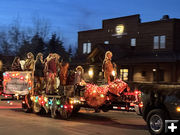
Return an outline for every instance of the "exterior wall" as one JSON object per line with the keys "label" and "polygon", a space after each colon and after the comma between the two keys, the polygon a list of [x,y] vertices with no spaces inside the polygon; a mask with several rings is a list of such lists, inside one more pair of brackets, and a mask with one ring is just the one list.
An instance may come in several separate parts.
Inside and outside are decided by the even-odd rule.
{"label": "exterior wall", "polygon": [[[154,82],[154,80],[153,69],[157,69],[155,64],[150,64],[152,65],[147,65],[135,66],[134,68],[133,81],[138,82]],[[171,70],[171,65],[167,64],[160,64],[159,66],[159,70],[160,69],[164,71],[164,81],[161,82],[173,82],[172,81],[172,74],[170,68]],[[142,75],[145,74],[144,76]],[[160,82],[162,81],[158,81]]]}
{"label": "exterior wall", "polygon": [[[135,66],[134,68],[133,81],[138,82],[153,82],[153,72],[151,67],[149,66]],[[145,76],[143,76],[143,72],[147,72],[145,74]]]}
{"label": "exterior wall", "polygon": [[[139,63],[139,65],[134,66],[132,70],[131,76],[131,80],[135,81],[148,82],[154,82],[154,76],[153,69],[158,68],[164,71],[164,82],[176,82],[176,81],[180,82],[180,63],[176,68],[175,56],[180,59],[180,55],[176,56],[177,52],[180,52],[180,19],[174,19],[160,20],[151,22],[141,23],[139,15],[132,15],[134,16],[129,16],[118,18],[109,19],[107,20],[103,20],[102,29],[83,31],[78,33],[78,53],[81,54],[83,53],[83,43],[91,42],[91,50],[102,44],[104,45],[104,41],[109,41],[109,46],[117,45],[118,47],[120,46],[118,53],[126,55],[119,55],[118,62],[124,64],[122,59],[129,55],[134,54],[131,56],[136,56],[137,59],[133,59],[133,64]],[[162,36],[162,35],[166,35],[165,49],[154,49],[154,36]],[[116,26],[120,24],[124,25],[124,34],[120,37],[114,36]],[[136,47],[131,47],[130,43],[132,38],[136,38]],[[158,54],[160,52],[166,52],[160,54],[170,54],[166,57],[162,56]],[[142,62],[141,59],[146,56],[147,61]],[[96,61],[97,64],[100,61]],[[168,63],[162,63],[166,61]],[[127,66],[131,66],[129,65],[127,64]],[[153,57],[158,56],[160,57]],[[116,65],[119,66],[121,65]]]}
{"label": "exterior wall", "polygon": [[[159,21],[155,22],[143,23],[139,25],[138,34],[137,44],[136,49],[137,52],[141,52],[143,50],[144,52],[161,51],[172,51],[173,49],[173,24],[171,20],[166,20],[168,21]],[[153,49],[153,40],[154,36],[162,36],[160,35],[165,35],[166,37],[166,48],[164,49]]]}
{"label": "exterior wall", "polygon": [[180,83],[180,62],[177,66],[177,69],[179,69],[177,72],[177,82]]}
{"label": "exterior wall", "polygon": [[174,51],[176,51],[180,52],[180,20],[176,22],[174,28],[174,42],[175,46]]}
{"label": "exterior wall", "polygon": [[[136,37],[137,35],[138,25],[140,21],[139,15],[134,15],[132,16],[124,17],[105,20],[103,22],[103,29],[92,30],[79,32],[78,35],[78,46],[79,54],[82,54],[83,50],[83,43],[90,42],[91,42],[92,46],[92,51],[96,46],[98,44],[104,44],[104,41],[109,41],[109,44],[118,44],[122,46],[122,48],[126,50],[127,52],[130,48],[130,39]],[[124,25],[124,33],[125,35],[120,38],[115,37],[117,36],[112,36],[116,33],[115,30],[115,29],[118,24],[120,24]]]}

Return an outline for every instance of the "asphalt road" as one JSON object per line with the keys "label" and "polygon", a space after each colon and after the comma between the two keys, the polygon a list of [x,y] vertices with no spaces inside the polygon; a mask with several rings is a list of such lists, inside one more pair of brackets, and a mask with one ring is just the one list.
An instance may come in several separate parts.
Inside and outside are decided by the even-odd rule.
{"label": "asphalt road", "polygon": [[20,107],[20,103],[16,102],[0,101],[0,135],[112,135],[150,135],[147,129],[146,124],[142,118],[134,113],[126,112],[122,112],[112,111],[104,113],[105,112],[97,113],[93,113],[95,111],[82,109],[78,114],[72,116],[71,120],[51,119],[49,115],[40,116],[35,114],[23,112]]}

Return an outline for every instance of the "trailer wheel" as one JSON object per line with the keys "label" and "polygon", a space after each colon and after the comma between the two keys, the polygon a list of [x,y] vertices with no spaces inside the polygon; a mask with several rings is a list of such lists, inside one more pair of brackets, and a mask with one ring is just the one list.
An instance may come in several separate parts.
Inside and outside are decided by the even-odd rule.
{"label": "trailer wheel", "polygon": [[34,113],[38,113],[36,114],[40,113],[41,109],[41,106],[37,103],[34,102],[32,108]]}
{"label": "trailer wheel", "polygon": [[60,115],[62,119],[67,119],[65,120],[69,119],[72,113],[72,109],[70,108],[69,107],[69,99],[65,96],[64,96],[60,98],[61,105],[64,107],[61,107],[59,111],[60,113]]}
{"label": "trailer wheel", "polygon": [[81,107],[79,106],[74,106],[72,113],[78,113],[80,111]]}
{"label": "trailer wheel", "polygon": [[51,109],[51,117],[55,119],[57,118],[57,111],[56,100],[54,98],[53,100],[52,103],[53,101],[50,111]]}
{"label": "trailer wheel", "polygon": [[32,112],[32,108],[28,108],[28,106],[27,105],[22,103],[22,110],[27,113],[31,113]]}
{"label": "trailer wheel", "polygon": [[61,118],[66,120],[69,119],[72,113],[67,110],[63,108],[59,110],[61,111],[60,112]]}

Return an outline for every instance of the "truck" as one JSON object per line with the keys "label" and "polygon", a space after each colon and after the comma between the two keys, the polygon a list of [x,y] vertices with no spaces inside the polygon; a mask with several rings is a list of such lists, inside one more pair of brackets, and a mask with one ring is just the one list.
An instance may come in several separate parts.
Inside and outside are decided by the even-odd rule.
{"label": "truck", "polygon": [[[151,84],[149,83],[140,83],[135,85],[141,90],[140,101],[141,105],[141,109],[139,106],[135,106],[135,109],[138,114],[141,115],[146,122],[150,133],[153,135],[159,135],[166,134],[170,134],[170,131],[167,130],[167,125],[165,122],[165,120],[180,120],[180,84],[174,83],[176,84],[158,83]],[[177,129],[177,131],[175,130],[174,134],[178,134],[180,133],[180,129]]]}

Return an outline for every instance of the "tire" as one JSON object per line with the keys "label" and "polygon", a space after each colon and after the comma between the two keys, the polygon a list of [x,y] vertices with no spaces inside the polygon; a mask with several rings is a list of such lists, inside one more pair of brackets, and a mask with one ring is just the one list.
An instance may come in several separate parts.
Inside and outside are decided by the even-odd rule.
{"label": "tire", "polygon": [[155,110],[151,110],[148,114],[146,118],[147,125],[150,133],[153,135],[160,135],[164,134],[165,130],[165,119],[167,119],[167,116],[165,111],[161,109],[153,109]]}
{"label": "tire", "polygon": [[26,105],[22,104],[22,110],[27,113],[31,113],[32,112],[32,108],[27,108],[29,107],[25,104]]}
{"label": "tire", "polygon": [[53,103],[50,110],[51,110],[51,117],[55,119],[57,118],[57,114],[56,101],[57,100],[53,99]]}
{"label": "tire", "polygon": [[39,104],[34,102],[32,108],[33,112],[37,114],[39,114],[40,113],[42,108],[41,107]]}
{"label": "tire", "polygon": [[[65,107],[61,108],[59,109],[61,110],[59,110],[61,118],[66,120],[69,119],[72,113],[72,110],[69,110],[69,108],[63,108]],[[69,104],[68,100],[70,100],[68,98],[64,96],[65,97],[61,97],[60,101],[61,99],[61,104],[64,105],[69,105],[68,102]]]}
{"label": "tire", "polygon": [[72,113],[75,114],[79,112],[81,108],[80,106],[76,106],[75,108],[74,106]]}
{"label": "tire", "polygon": [[63,108],[61,109],[60,110],[60,114],[61,118],[66,120],[70,118],[72,113],[67,110]]}

